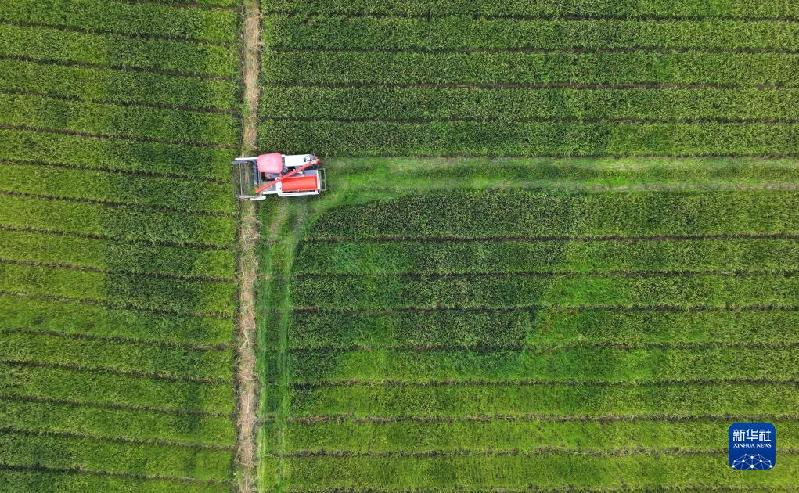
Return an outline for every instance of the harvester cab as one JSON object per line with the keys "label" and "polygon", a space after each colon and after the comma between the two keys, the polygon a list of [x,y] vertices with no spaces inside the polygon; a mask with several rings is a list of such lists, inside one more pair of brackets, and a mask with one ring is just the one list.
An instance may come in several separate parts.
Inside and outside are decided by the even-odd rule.
{"label": "harvester cab", "polygon": [[284,155],[280,153],[268,153],[253,157],[239,157],[232,161],[232,175],[234,192],[239,199],[246,200],[265,200],[267,195],[277,195],[283,197],[293,197],[313,195],[317,195],[326,190],[325,170],[319,167],[321,160],[313,154],[293,155]]}

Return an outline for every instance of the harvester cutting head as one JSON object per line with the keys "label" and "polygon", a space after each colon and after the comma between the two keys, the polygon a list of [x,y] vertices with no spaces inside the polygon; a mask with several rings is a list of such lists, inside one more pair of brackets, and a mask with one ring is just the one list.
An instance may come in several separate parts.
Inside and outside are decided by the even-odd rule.
{"label": "harvester cutting head", "polygon": [[238,157],[233,162],[233,178],[234,192],[239,199],[246,200],[264,200],[267,195],[274,194],[280,196],[300,196],[317,195],[326,190],[326,185],[324,169],[319,168],[320,160],[314,154],[294,155],[285,155],[278,153],[268,153],[253,157]]}

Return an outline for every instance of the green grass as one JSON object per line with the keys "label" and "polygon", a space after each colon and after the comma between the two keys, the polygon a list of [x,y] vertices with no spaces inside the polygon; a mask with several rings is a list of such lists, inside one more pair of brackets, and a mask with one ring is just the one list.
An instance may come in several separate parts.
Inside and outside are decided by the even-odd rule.
{"label": "green grass", "polygon": [[[740,159],[635,160],[505,159],[376,159],[332,159],[328,164],[331,190],[318,199],[268,203],[261,216],[267,242],[262,253],[260,371],[262,376],[260,450],[261,491],[299,491],[338,488],[418,489],[558,488],[680,487],[704,489],[789,487],[796,472],[796,343],[795,235],[799,229],[795,189],[799,168],[791,161]],[[766,478],[732,474],[726,467],[726,428],[735,420],[771,420],[781,432],[778,467]],[[768,352],[770,365],[760,364]]]}

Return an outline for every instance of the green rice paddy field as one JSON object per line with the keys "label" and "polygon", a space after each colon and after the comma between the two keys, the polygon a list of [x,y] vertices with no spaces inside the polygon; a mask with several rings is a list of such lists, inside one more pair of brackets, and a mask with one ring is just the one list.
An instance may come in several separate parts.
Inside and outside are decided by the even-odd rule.
{"label": "green rice paddy field", "polygon": [[[265,201],[258,206],[262,232],[258,289],[258,490],[304,492],[664,490],[675,491],[796,491],[799,474],[799,191],[799,4],[778,0],[666,1],[261,0],[262,54],[258,139],[262,151],[316,152],[326,160],[330,190],[320,198]],[[236,460],[237,207],[229,190],[229,163],[242,147],[243,116],[253,109],[242,98],[243,0],[15,0],[0,6],[0,492],[235,491],[243,484]],[[735,420],[767,420],[778,426],[778,463],[771,472],[747,474],[727,469],[726,428]]]}
{"label": "green rice paddy field", "polygon": [[[265,2],[261,146],[329,154],[330,191],[323,198],[268,204],[260,210],[263,227],[260,338],[262,379],[259,481],[262,491],[640,491],[764,491],[797,489],[797,415],[799,207],[795,92],[799,42],[796,6],[785,2],[419,1],[285,1]],[[745,420],[773,421],[779,430],[778,467],[764,474],[742,474],[727,467],[727,426]]]}

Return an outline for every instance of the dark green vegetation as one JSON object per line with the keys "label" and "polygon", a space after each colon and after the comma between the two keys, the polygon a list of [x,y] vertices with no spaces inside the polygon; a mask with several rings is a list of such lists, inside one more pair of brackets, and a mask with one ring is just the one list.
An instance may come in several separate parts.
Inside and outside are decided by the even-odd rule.
{"label": "dark green vegetation", "polygon": [[236,1],[138,2],[99,0],[5,1],[0,12],[0,338],[0,491],[164,491],[230,491],[233,483],[234,409],[233,366],[236,212],[227,181],[230,158],[240,141],[238,63],[239,22]]}
{"label": "dark green vegetation", "polygon": [[259,136],[264,147],[278,147],[286,151],[359,156],[447,155],[558,156],[799,156],[799,105],[795,104],[799,66],[799,11],[794,2],[741,0],[675,2],[667,1],[507,1],[345,0],[300,2],[285,0],[264,3],[265,49],[263,63],[265,92]]}
{"label": "dark green vegetation", "polygon": [[[273,203],[261,211],[268,243],[263,252],[261,343],[264,350],[260,478],[263,491],[456,491],[521,491],[570,487],[597,490],[669,488],[703,491],[791,489],[799,472],[799,394],[797,390],[799,301],[799,169],[794,162],[759,160],[446,160],[339,159],[329,162],[331,191],[320,199]],[[726,463],[727,428],[732,421],[774,421],[779,431],[779,465],[768,474],[750,475],[728,470]]]}

